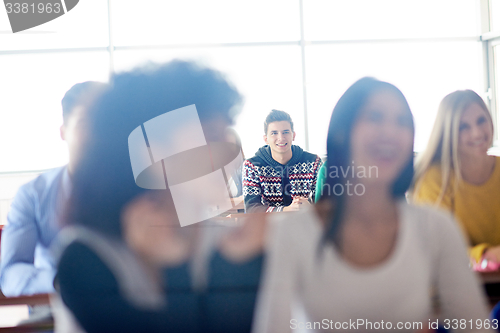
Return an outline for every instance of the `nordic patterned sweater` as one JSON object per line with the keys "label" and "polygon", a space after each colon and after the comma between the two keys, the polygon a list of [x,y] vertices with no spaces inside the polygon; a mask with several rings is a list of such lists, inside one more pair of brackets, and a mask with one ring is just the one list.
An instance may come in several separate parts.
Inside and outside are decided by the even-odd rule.
{"label": "nordic patterned sweater", "polygon": [[283,210],[283,208],[290,205],[295,197],[307,197],[312,193],[313,199],[316,187],[317,173],[322,164],[321,157],[304,151],[298,146],[292,145],[292,157],[286,165],[281,164],[272,158],[270,147],[267,145],[258,150],[255,156],[245,161],[243,168],[243,190],[245,209],[246,213],[263,211],[270,212],[278,212]]}

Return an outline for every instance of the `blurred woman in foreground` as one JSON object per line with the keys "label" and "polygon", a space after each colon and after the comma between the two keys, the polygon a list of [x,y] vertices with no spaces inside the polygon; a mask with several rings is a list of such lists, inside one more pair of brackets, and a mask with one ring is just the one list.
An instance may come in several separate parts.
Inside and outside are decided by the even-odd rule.
{"label": "blurred woman in foreground", "polygon": [[[80,162],[74,171],[73,187],[68,207],[67,220],[74,227],[66,229],[64,236],[67,244],[59,262],[57,280],[62,299],[86,332],[211,332],[211,320],[216,320],[225,315],[212,307],[205,294],[195,292],[192,288],[193,275],[190,270],[190,258],[197,244],[195,240],[197,229],[189,227],[180,228],[172,193],[164,178],[166,159],[153,160],[158,148],[182,151],[192,144],[192,140],[201,136],[208,142],[224,141],[225,129],[231,124],[234,110],[240,104],[242,97],[218,72],[200,67],[192,63],[175,61],[162,66],[142,69],[116,75],[112,80],[110,89],[103,94],[89,111],[86,126],[87,137]],[[140,148],[145,158],[141,163],[164,168],[159,182],[150,182],[149,187],[157,190],[147,190],[138,186],[135,182],[131,150]],[[169,131],[162,127],[156,132],[151,128],[162,115],[195,104],[199,120],[189,123],[184,113],[177,117],[179,124]],[[142,133],[141,129],[147,128],[147,139],[142,135],[142,145],[131,145],[131,133],[137,129]],[[198,171],[191,165],[183,162],[179,167],[189,181],[190,170]],[[161,137],[161,142],[153,141],[151,133]],[[196,198],[199,193],[194,191],[190,199]],[[199,157],[195,164],[206,162]],[[210,309],[214,315],[205,316]],[[209,187],[198,191],[212,191]],[[198,209],[194,203],[191,209]]]}
{"label": "blurred woman in foreground", "polygon": [[500,196],[500,157],[490,156],[487,153],[493,142],[493,122],[486,105],[478,94],[470,90],[452,92],[442,100],[427,148],[421,155],[416,165],[414,202],[438,205],[454,214],[471,243],[470,255],[477,263],[483,258],[500,263],[500,206],[497,201]]}
{"label": "blurred woman in foreground", "polygon": [[[289,332],[292,328],[339,329],[339,324],[355,322],[357,330],[409,328],[396,326],[398,322],[422,323],[411,326],[411,330],[428,329],[428,319],[432,317],[432,294],[437,292],[442,318],[448,319],[483,320],[487,318],[486,308],[474,273],[469,270],[464,242],[451,217],[431,209],[406,204],[404,195],[412,180],[414,126],[411,112],[403,94],[393,85],[370,78],[363,78],[352,85],[339,100],[332,113],[327,142],[328,164],[327,176],[320,202],[309,209],[290,215],[281,214],[273,217],[266,270],[253,332]],[[304,310],[304,318],[296,316],[295,305]]]}

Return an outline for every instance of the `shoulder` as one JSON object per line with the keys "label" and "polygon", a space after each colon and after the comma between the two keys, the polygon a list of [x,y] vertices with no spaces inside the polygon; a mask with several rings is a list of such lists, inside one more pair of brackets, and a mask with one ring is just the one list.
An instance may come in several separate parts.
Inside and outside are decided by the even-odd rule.
{"label": "shoulder", "polygon": [[259,166],[265,164],[266,164],[264,160],[261,157],[257,156],[253,156],[245,161],[244,164],[246,166],[254,167]]}
{"label": "shoulder", "polygon": [[[407,207],[410,217],[410,227],[407,233],[419,246],[421,251],[427,254],[428,258],[432,260],[436,273],[444,265],[443,260],[447,262],[451,262],[455,260],[466,265],[468,261],[467,246],[467,238],[464,232],[460,228],[458,223],[450,213],[433,207],[422,207],[409,205]],[[469,271],[467,266],[465,270]]]}
{"label": "shoulder", "polygon": [[499,181],[500,177],[500,156],[495,156],[495,161],[494,172],[492,177],[490,177],[490,179],[494,179],[495,182]]}
{"label": "shoulder", "polygon": [[26,183],[20,187],[18,193],[28,193],[32,192],[41,193],[52,188],[52,186],[58,183],[62,176],[64,171],[66,170],[66,166],[55,168],[41,174],[32,180]]}
{"label": "shoulder", "polygon": [[431,166],[430,166],[428,170],[423,174],[420,180],[422,184],[434,183],[438,183],[440,184],[442,180],[442,175],[441,171],[440,166],[439,164],[435,164]]}
{"label": "shoulder", "polygon": [[65,248],[59,260],[57,277],[62,287],[77,284],[79,288],[84,288],[83,281],[90,289],[97,285],[108,284],[116,285],[116,280],[111,271],[104,262],[90,247],[79,241],[73,241]]}
{"label": "shoulder", "polygon": [[403,203],[403,211],[404,217],[411,225],[412,229],[423,237],[433,239],[437,242],[446,238],[451,234],[459,233],[458,225],[455,221],[451,213],[445,210],[432,206],[412,205],[414,204]]}
{"label": "shoulder", "polygon": [[314,163],[315,162],[321,162],[321,158],[318,155],[305,151],[302,152],[301,160],[303,160],[300,162],[304,162],[305,161]]}
{"label": "shoulder", "polygon": [[247,176],[253,173],[258,173],[258,163],[254,162],[256,161],[252,159],[248,159],[244,161],[242,171],[242,176],[247,175]]}
{"label": "shoulder", "polygon": [[[417,203],[429,203],[434,204],[438,199],[440,195],[442,189],[443,181],[441,170],[439,164],[435,164],[430,167],[416,182],[415,187],[413,194],[413,201]],[[440,204],[445,207],[449,207],[451,204],[446,198],[450,196],[452,192],[453,181],[448,184],[448,188],[444,194],[443,200],[446,200]],[[454,178],[452,174],[450,174],[450,178]]]}
{"label": "shoulder", "polygon": [[[120,295],[117,280],[110,270],[93,250],[86,245],[78,241],[74,241],[66,247],[58,264],[57,274],[55,280],[56,288],[58,288],[63,301],[77,318],[79,322],[85,325],[90,320],[95,320],[96,312],[95,304],[104,301],[105,304],[112,302],[114,306],[120,305],[113,302],[119,299]],[[90,315],[95,319],[88,319]]]}
{"label": "shoulder", "polygon": [[82,264],[86,265],[89,261],[95,263],[99,262],[103,264],[103,262],[93,250],[87,245],[82,242],[75,240],[66,246],[63,252],[59,261],[59,266],[76,266]]}
{"label": "shoulder", "polygon": [[11,206],[12,210],[18,210],[23,211],[30,207],[33,208],[46,198],[50,197],[46,194],[50,193],[59,182],[66,167],[61,167],[50,170],[38,176],[34,179],[20,186],[16,194],[13,199]]}
{"label": "shoulder", "polygon": [[327,168],[327,164],[325,160],[324,162],[320,159],[319,163],[321,163],[321,167],[318,170],[318,172],[319,176],[324,177],[326,176]]}
{"label": "shoulder", "polygon": [[416,205],[409,203],[403,202],[402,205],[405,216],[411,216],[413,220],[418,221],[423,223],[427,223],[432,220],[433,221],[448,221],[453,220],[452,214],[445,210],[431,206]]}

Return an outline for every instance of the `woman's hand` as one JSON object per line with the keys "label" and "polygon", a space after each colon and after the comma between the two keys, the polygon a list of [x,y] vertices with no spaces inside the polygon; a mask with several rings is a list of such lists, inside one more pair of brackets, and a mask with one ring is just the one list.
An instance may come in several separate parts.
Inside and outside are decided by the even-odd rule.
{"label": "woman's hand", "polygon": [[489,261],[500,262],[500,246],[494,246],[496,247],[491,247],[486,250],[483,257]]}
{"label": "woman's hand", "polygon": [[295,197],[290,205],[286,207],[284,207],[283,211],[297,211],[304,207],[306,205],[310,205],[310,203],[307,198],[301,197]]}

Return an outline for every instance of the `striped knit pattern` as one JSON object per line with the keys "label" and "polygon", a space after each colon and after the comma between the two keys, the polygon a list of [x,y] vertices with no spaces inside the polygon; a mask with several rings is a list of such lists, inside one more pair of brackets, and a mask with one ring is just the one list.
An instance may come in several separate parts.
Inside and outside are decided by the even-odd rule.
{"label": "striped knit pattern", "polygon": [[292,200],[296,197],[308,197],[312,191],[313,198],[315,193],[317,173],[322,163],[320,157],[309,153],[303,152],[300,160],[293,164],[284,166],[277,163],[273,165],[266,164],[263,160],[256,157],[245,161],[243,169],[243,194],[245,198],[245,204],[248,210],[250,205],[255,206],[259,204],[264,207],[266,212],[274,212],[281,211],[286,206],[284,198],[286,193],[291,196]]}

